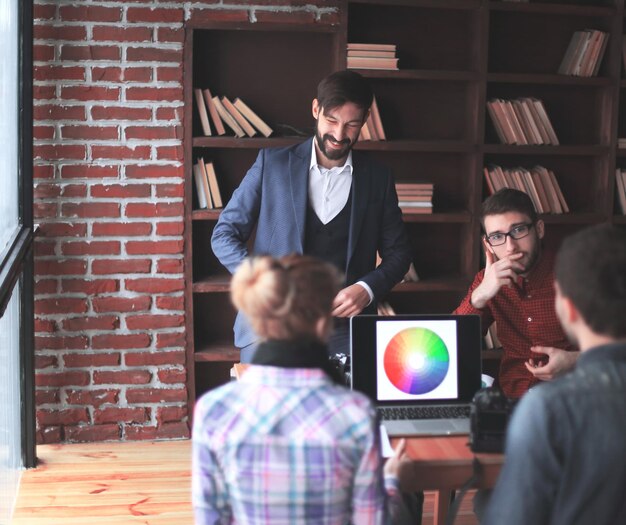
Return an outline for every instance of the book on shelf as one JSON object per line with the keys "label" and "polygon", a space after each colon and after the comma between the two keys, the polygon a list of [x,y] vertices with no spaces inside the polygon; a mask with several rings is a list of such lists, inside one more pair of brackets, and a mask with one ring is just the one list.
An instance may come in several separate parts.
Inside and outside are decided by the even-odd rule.
{"label": "book on shelf", "polygon": [[433,206],[432,199],[434,191],[434,187],[433,183],[423,182],[417,182],[415,183],[398,183],[395,185],[398,198],[398,204],[403,213],[412,214],[421,214],[432,213]]}
{"label": "book on shelf", "polygon": [[616,171],[616,181],[618,202],[621,210],[622,215],[626,215],[626,172],[618,168]]}
{"label": "book on shelf", "polygon": [[363,57],[347,56],[347,69],[368,69],[391,70],[398,70],[398,58],[367,57]]}
{"label": "book on shelf", "polygon": [[396,56],[396,48],[395,44],[369,44],[347,43],[347,69],[369,69],[398,70],[398,59]]}
{"label": "book on shelf", "polygon": [[209,88],[204,88],[202,91],[204,97],[205,103],[208,109],[210,116],[217,134],[220,135],[224,135],[226,131],[220,116],[213,102],[211,92]]}
{"label": "book on shelf", "polygon": [[365,43],[347,43],[347,50],[350,51],[354,50],[367,51],[384,51],[396,53],[397,48],[396,44],[387,44]]}
{"label": "book on shelf", "polygon": [[211,136],[212,134],[208,116],[207,111],[203,97],[202,90],[198,88],[194,88],[194,92],[196,104],[200,118],[202,128],[204,136]]}
{"label": "book on shelf", "polygon": [[234,132],[236,136],[240,138],[247,135],[234,118],[230,114],[224,106],[218,96],[214,96],[212,100],[221,118],[226,125]]}
{"label": "book on shelf", "polygon": [[559,141],[541,100],[532,98],[521,98],[514,100],[492,99],[487,102],[487,109],[498,137],[502,143],[512,145],[559,145]]}
{"label": "book on shelf", "polygon": [[212,200],[207,178],[199,162],[193,165],[193,173],[199,208],[202,209],[213,208]]}
{"label": "book on shelf", "polygon": [[216,174],[213,163],[211,162],[204,163],[202,157],[199,161],[201,165],[204,172],[205,172],[209,187],[211,196],[213,201],[213,208],[223,208],[223,203]]}
{"label": "book on shelf", "polygon": [[483,172],[488,192],[492,194],[504,188],[510,188],[519,190],[528,194],[537,212],[545,214],[560,214],[570,212],[554,172],[542,166],[535,166],[530,169],[520,167],[509,169],[504,169],[496,164],[484,168]]}
{"label": "book on shelf", "polygon": [[395,50],[378,50],[356,49],[348,49],[347,53],[347,57],[361,57],[384,58],[396,58],[396,54]]}
{"label": "book on shelf", "polygon": [[608,33],[597,30],[588,29],[581,31],[574,32],[558,70],[559,74],[584,77],[597,76],[608,41]]}
{"label": "book on shelf", "polygon": [[396,314],[395,312],[389,303],[385,301],[380,301],[377,305],[377,311],[378,315],[383,316],[395,316]]}
{"label": "book on shelf", "polygon": [[377,103],[374,96],[369,115],[361,130],[359,137],[359,140],[372,140],[370,141],[386,140],[385,134]]}
{"label": "book on shelf", "polygon": [[485,349],[490,350],[497,350],[503,348],[497,335],[497,327],[495,322],[490,325],[487,331],[484,338],[485,344]]}
{"label": "book on shelf", "polygon": [[239,98],[234,98],[233,104],[246,119],[262,134],[266,137],[269,137],[273,132],[270,126],[269,126],[251,109]]}
{"label": "book on shelf", "polygon": [[237,122],[244,131],[249,137],[253,137],[257,132],[245,118],[226,96],[222,96],[221,100],[223,104],[226,109]]}

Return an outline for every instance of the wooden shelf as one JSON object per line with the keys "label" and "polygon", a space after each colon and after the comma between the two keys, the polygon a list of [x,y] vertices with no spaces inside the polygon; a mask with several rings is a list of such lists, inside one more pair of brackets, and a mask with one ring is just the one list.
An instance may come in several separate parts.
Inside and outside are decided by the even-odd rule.
{"label": "wooden shelf", "polygon": [[547,145],[514,145],[492,144],[485,144],[482,150],[486,153],[493,154],[507,154],[537,156],[553,155],[572,156],[596,156],[608,154],[609,146],[593,145],[561,145],[557,146]]}
{"label": "wooden shelf", "polygon": [[471,222],[473,216],[467,211],[463,212],[439,213],[435,212],[431,214],[419,214],[403,213],[403,221],[407,223],[432,223],[453,224],[457,223],[462,224],[467,224]]}
{"label": "wooden shelf", "polygon": [[362,150],[400,152],[436,152],[467,153],[477,151],[477,146],[468,142],[462,141],[426,141],[404,140],[386,140],[382,141],[360,141],[355,145],[355,149]]}
{"label": "wooden shelf", "polygon": [[448,71],[409,69],[400,69],[397,70],[353,69],[365,77],[370,78],[377,78],[405,80],[436,80],[459,81],[476,81],[480,79],[480,75],[476,72],[472,71]]}
{"label": "wooden shelf", "polygon": [[302,142],[306,138],[297,136],[291,137],[255,137],[241,138],[230,136],[211,136],[209,137],[194,137],[192,144],[194,148],[224,148],[247,149],[258,149],[270,147],[281,147],[290,146]]}
{"label": "wooden shelf", "polygon": [[529,84],[571,85],[574,86],[605,87],[614,85],[614,79],[603,77],[584,77],[556,74],[537,74],[515,73],[487,73],[487,82],[498,83]]}
{"label": "wooden shelf", "polygon": [[533,13],[563,15],[574,15],[584,17],[611,17],[617,15],[617,10],[613,7],[605,6],[583,5],[571,5],[560,3],[540,3],[528,2],[526,3],[494,1],[489,2],[490,11],[514,11],[522,13]]}
{"label": "wooden shelf", "polygon": [[194,362],[240,362],[240,351],[231,344],[225,343],[216,343],[211,345],[201,346],[199,349],[197,346],[194,355]]}
{"label": "wooden shelf", "polygon": [[393,289],[393,293],[408,293],[431,292],[463,292],[467,290],[470,283],[469,279],[465,279],[458,277],[455,277],[447,279],[436,279],[422,280],[415,282],[402,282],[396,285]]}
{"label": "wooden shelf", "polygon": [[192,289],[194,294],[197,293],[222,293],[230,291],[230,284],[231,276],[227,274],[222,275],[215,275],[207,277],[193,283]]}

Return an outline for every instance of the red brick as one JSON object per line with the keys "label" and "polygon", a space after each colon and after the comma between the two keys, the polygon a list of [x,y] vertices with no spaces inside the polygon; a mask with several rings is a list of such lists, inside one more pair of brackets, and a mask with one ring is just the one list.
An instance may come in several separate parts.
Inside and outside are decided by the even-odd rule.
{"label": "red brick", "polygon": [[147,388],[133,389],[135,388],[129,388],[126,393],[126,398],[129,403],[153,403],[176,402],[183,402],[187,400],[187,394],[184,388],[165,389]]}
{"label": "red brick", "polygon": [[46,145],[33,145],[33,154],[35,159],[56,160],[66,159],[79,160],[84,160],[86,157],[86,147],[83,145],[73,145],[50,144]]}
{"label": "red brick", "polygon": [[39,428],[36,433],[37,444],[46,444],[59,443],[62,439],[62,434],[60,426],[46,426],[48,427]]}
{"label": "red brick", "polygon": [[56,242],[46,242],[36,239],[35,242],[34,249],[35,259],[48,256],[54,256],[55,252]]}
{"label": "red brick", "polygon": [[120,95],[120,88],[114,87],[90,86],[67,86],[61,88],[61,98],[67,100],[99,101],[106,100],[118,100]]}
{"label": "red brick", "polygon": [[184,177],[184,168],[181,166],[146,165],[145,165],[129,165],[125,167],[125,173],[127,178],[180,178]]}
{"label": "red brick", "polygon": [[156,115],[157,120],[173,120],[182,121],[182,108],[165,107],[157,108]]}
{"label": "red brick", "polygon": [[156,71],[157,75],[157,81],[162,82],[182,82],[183,75],[182,66],[177,67],[158,67]]}
{"label": "red brick", "polygon": [[183,240],[179,241],[128,241],[125,243],[126,251],[129,255],[136,255],[155,254],[159,255],[164,254],[183,254]]}
{"label": "red brick", "polygon": [[33,195],[35,199],[48,199],[58,197],[61,193],[61,187],[57,184],[36,184],[33,191]]}
{"label": "red brick", "polygon": [[98,40],[127,42],[131,42],[152,41],[152,29],[147,27],[122,27],[100,26],[94,26],[92,30],[93,40],[100,41]]}
{"label": "red brick", "polygon": [[184,369],[164,369],[158,371],[158,377],[161,382],[165,384],[172,384],[185,383],[187,375]]}
{"label": "red brick", "polygon": [[121,435],[120,428],[118,424],[108,424],[104,425],[95,425],[69,426],[65,427],[65,439],[69,442],[88,442],[111,441],[118,441]]}
{"label": "red brick", "polygon": [[33,213],[36,218],[53,218],[57,216],[58,208],[57,203],[45,203],[37,202],[33,204]]}
{"label": "red brick", "polygon": [[95,22],[117,22],[121,21],[122,13],[122,9],[113,7],[89,6],[79,6],[65,5],[59,7],[59,15],[61,19],[66,21]]}
{"label": "red brick", "polygon": [[182,60],[182,49],[171,49],[157,48],[152,46],[150,47],[131,47],[127,48],[126,59],[129,62],[135,61],[146,62],[150,61],[157,62],[173,62],[180,63]]}
{"label": "red brick", "polygon": [[56,86],[33,86],[33,99],[39,101],[57,99],[56,92]]}
{"label": "red brick", "polygon": [[[118,61],[121,59],[121,49],[117,46],[76,45],[72,46],[66,45],[61,48],[61,61],[95,61],[99,60]],[[85,36],[75,39],[78,40],[86,40]],[[96,96],[93,100],[99,100]]]}
{"label": "red brick", "polygon": [[[52,320],[48,320],[36,319],[34,321],[34,329],[35,333],[53,333],[57,331],[56,321]],[[41,293],[36,288],[35,293]]]}
{"label": "red brick", "polygon": [[182,198],[184,195],[184,186],[181,182],[181,184],[160,184],[156,185],[156,196],[160,198],[168,198],[177,197]]}
{"label": "red brick", "polygon": [[161,278],[157,279],[153,278],[145,278],[141,279],[128,279],[126,282],[126,288],[128,291],[132,291],[144,293],[167,293],[176,292],[184,290],[184,281],[181,279],[171,279]]}
{"label": "red brick", "polygon": [[69,405],[90,405],[96,407],[98,407],[104,404],[117,404],[119,399],[119,390],[113,389],[99,389],[79,390],[67,389],[66,403]]}
{"label": "red brick", "polygon": [[150,203],[128,203],[126,207],[126,217],[173,217],[182,216],[184,212],[183,202],[178,203],[158,203],[154,204]]}
{"label": "red brick", "polygon": [[107,293],[111,293],[119,291],[119,281],[112,279],[90,279],[86,280],[76,279],[65,279],[61,281],[61,293],[82,293],[91,296]]}
{"label": "red brick", "polygon": [[54,138],[55,134],[55,128],[52,126],[33,126],[32,130],[33,134],[33,140],[50,140]]}
{"label": "red brick", "polygon": [[38,81],[63,80],[86,80],[85,70],[83,67],[73,66],[35,65],[33,68],[33,80]]}
{"label": "red brick", "polygon": [[[151,342],[151,337],[147,334],[134,334],[130,335],[94,335],[92,339],[92,349],[120,349],[143,348],[147,348]],[[122,381],[123,384],[126,381]]]}
{"label": "red brick", "polygon": [[111,198],[109,199],[137,198],[150,197],[152,189],[150,184],[134,184],[120,185],[122,184],[109,185],[99,184],[91,187],[90,196],[96,198]]}
{"label": "red brick", "polygon": [[116,203],[100,203],[86,202],[84,203],[64,203],[62,206],[62,216],[67,217],[97,218],[104,217],[120,217],[120,205]]}
{"label": "red brick", "polygon": [[127,316],[126,323],[129,330],[150,330],[162,328],[179,327],[184,326],[184,317],[179,315],[143,314],[145,315]]}
{"label": "red brick", "polygon": [[117,260],[109,259],[107,260],[98,260],[92,262],[92,273],[96,275],[119,274],[144,273],[149,273],[151,270],[152,263],[150,259],[129,259]]}
{"label": "red brick", "polygon": [[33,168],[33,175],[34,179],[49,179],[54,177],[54,166],[50,165],[34,165]]}
{"label": "red brick", "polygon": [[173,274],[182,273],[184,269],[183,263],[183,259],[162,259],[157,262],[157,273],[162,274]]}
{"label": "red brick", "polygon": [[173,160],[182,161],[183,157],[183,151],[182,147],[178,146],[162,146],[157,148],[157,160]]}
{"label": "red brick", "polygon": [[87,232],[87,225],[83,223],[65,223],[62,222],[58,223],[42,223],[39,227],[37,235],[43,237],[84,237]]}
{"label": "red brick", "polygon": [[33,108],[33,116],[34,120],[78,120],[83,121],[86,117],[85,106],[68,106],[52,104],[46,104],[44,105],[35,105]]}
{"label": "red brick", "polygon": [[243,9],[239,10],[224,10],[202,9],[192,10],[190,19],[187,23],[191,22],[197,24],[216,22],[249,22],[249,15],[248,11]]}
{"label": "red brick", "polygon": [[118,146],[92,146],[92,157],[95,159],[118,159],[122,160],[129,159],[150,159],[150,146],[138,146],[134,147]]}
{"label": "red brick", "polygon": [[93,375],[93,380],[94,384],[119,384],[123,385],[140,384],[146,384],[150,382],[152,378],[152,373],[146,370],[133,370],[131,371],[95,371]]}
{"label": "red brick", "polygon": [[54,19],[56,14],[56,6],[54,3],[48,4],[37,4],[37,3],[33,5],[33,17],[35,20],[46,19]]}
{"label": "red brick", "polygon": [[100,66],[102,67],[91,67],[91,75],[92,81],[97,82],[122,82],[122,67]]}
{"label": "red brick", "polygon": [[170,422],[180,422],[188,416],[187,407],[183,406],[181,407],[158,407],[156,413],[156,420],[159,425]]}
{"label": "red brick", "polygon": [[157,427],[151,426],[127,426],[125,429],[125,435],[127,440],[138,440],[173,439],[184,439],[190,437],[189,427],[187,422],[181,422],[177,423],[165,423]]}
{"label": "red brick", "polygon": [[87,39],[86,28],[82,26],[54,25],[49,25],[35,24],[33,28],[33,36],[35,40],[60,41],[83,41]]}
{"label": "red brick", "polygon": [[157,41],[160,42],[183,43],[184,39],[184,28],[158,27],[157,30]]}
{"label": "red brick", "polygon": [[99,353],[79,354],[75,354],[66,354],[62,357],[66,368],[72,368],[95,367],[112,366],[118,366],[121,360],[119,353]]}
{"label": "red brick", "polygon": [[118,316],[94,316],[92,317],[78,317],[66,319],[61,322],[63,329],[70,332],[81,332],[89,330],[114,330],[120,327],[120,321]]}
{"label": "red brick", "polygon": [[164,23],[183,23],[183,8],[155,8],[129,7],[127,11],[127,21],[132,23],[137,22]]}
{"label": "red brick", "polygon": [[152,111],[150,108],[120,107],[93,106],[91,109],[91,117],[95,120],[129,120],[133,121],[146,120],[150,120],[152,117]]}
{"label": "red brick", "polygon": [[58,357],[51,355],[35,355],[35,368],[39,370],[39,369],[52,368],[58,368]]}
{"label": "red brick", "polygon": [[35,348],[38,350],[79,350],[88,348],[89,342],[88,337],[82,335],[80,336],[35,336]]}
{"label": "red brick", "polygon": [[[124,361],[127,366],[144,366],[167,365],[183,365],[185,362],[185,355],[184,351],[174,352],[176,351],[171,351],[167,352],[142,352],[126,353],[124,357]],[[157,337],[161,336],[167,334],[158,334]]]}
{"label": "red brick", "polygon": [[173,126],[169,125],[167,126],[130,126],[125,129],[125,136],[127,140],[133,139],[154,140],[182,139],[182,128],[179,126]]}
{"label": "red brick", "polygon": [[279,23],[300,24],[302,25],[315,23],[315,15],[313,12],[305,11],[297,11],[293,12],[287,11],[271,11],[255,10],[255,16],[258,23]]}
{"label": "red brick", "polygon": [[142,83],[151,82],[153,78],[152,68],[144,67],[136,67],[134,68],[126,68],[123,73],[123,77],[126,82],[140,82]]}
{"label": "red brick", "polygon": [[55,299],[39,299],[35,301],[35,313],[38,315],[71,313],[85,313],[87,310],[87,303],[85,299],[81,298],[57,298]]}
{"label": "red brick", "polygon": [[61,249],[62,255],[120,255],[120,241],[82,241],[80,242],[66,242],[62,244]]}
{"label": "red brick", "polygon": [[50,390],[46,390],[38,389],[35,392],[35,398],[36,406],[40,406],[46,404],[57,404],[60,402],[59,389]]}
{"label": "red brick", "polygon": [[37,276],[52,275],[83,275],[86,273],[87,265],[85,261],[73,259],[67,259],[65,260],[37,260],[35,263],[35,272]]}
{"label": "red brick", "polygon": [[[150,307],[152,303],[151,297],[147,296],[142,296],[140,297],[129,298],[115,297],[97,297],[92,299],[92,305],[95,312],[99,313],[120,312],[134,312],[147,311]],[[119,348],[123,348],[123,345]]]}
{"label": "red brick", "polygon": [[37,420],[40,425],[74,424],[82,422],[88,422],[89,418],[86,408],[70,408],[68,409],[54,411],[41,409],[37,411]]}
{"label": "red brick", "polygon": [[130,236],[146,236],[151,234],[152,230],[152,225],[149,223],[144,223],[135,222],[131,223],[94,223],[92,226],[92,236],[121,236],[125,237]]}
{"label": "red brick", "polygon": [[33,61],[38,62],[36,61],[46,62],[54,60],[54,46],[48,45],[39,44],[37,45],[33,45]]}
{"label": "red brick", "polygon": [[73,126],[61,126],[61,132],[63,139],[95,140],[117,140],[119,137],[119,128],[115,126],[104,127],[106,126]]}
{"label": "red brick", "polygon": [[[52,373],[44,373],[40,372],[35,375],[35,382],[36,386],[49,387],[80,386],[85,386],[89,384],[89,372],[85,371],[70,371],[72,372]],[[54,424],[54,422],[50,422],[50,424]]]}
{"label": "red brick", "polygon": [[61,167],[61,178],[65,179],[78,178],[117,178],[119,169],[118,166],[108,166],[86,165],[67,165]]}
{"label": "red brick", "polygon": [[87,189],[86,185],[82,184],[68,184],[63,186],[62,187],[62,192],[61,197],[72,198],[87,197]]}
{"label": "red brick", "polygon": [[341,16],[337,11],[332,13],[321,13],[319,19],[317,23],[325,25],[337,26],[341,24]]}
{"label": "red brick", "polygon": [[184,231],[184,224],[181,222],[158,222],[156,231],[157,235],[164,236],[169,236],[182,235]]}
{"label": "red brick", "polygon": [[94,412],[94,423],[98,424],[123,422],[128,423],[143,423],[150,419],[148,408],[123,408],[109,407],[111,408],[97,409]]}
{"label": "red brick", "polygon": [[156,298],[156,308],[164,310],[184,310],[184,296],[161,296]]}
{"label": "red brick", "polygon": [[[183,95],[182,88],[166,88],[144,87],[129,87],[126,91],[126,100],[149,101],[183,101]],[[177,63],[180,59],[176,59]]]}

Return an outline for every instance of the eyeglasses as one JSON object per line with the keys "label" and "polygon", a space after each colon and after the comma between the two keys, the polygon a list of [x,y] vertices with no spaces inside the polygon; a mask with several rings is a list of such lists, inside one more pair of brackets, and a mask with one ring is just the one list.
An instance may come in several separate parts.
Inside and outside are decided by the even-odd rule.
{"label": "eyeglasses", "polygon": [[504,233],[496,232],[485,236],[488,243],[492,246],[499,246],[505,244],[507,236],[515,240],[521,239],[529,235],[531,229],[534,225],[534,223],[523,223],[513,228],[508,232]]}

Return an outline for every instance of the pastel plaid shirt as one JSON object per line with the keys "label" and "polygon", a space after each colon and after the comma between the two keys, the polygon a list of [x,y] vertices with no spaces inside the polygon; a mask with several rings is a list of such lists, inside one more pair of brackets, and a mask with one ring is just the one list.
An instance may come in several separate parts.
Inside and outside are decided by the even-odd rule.
{"label": "pastel plaid shirt", "polygon": [[[240,380],[210,391],[199,400],[195,408],[193,438],[193,504],[197,525],[236,523],[241,524],[377,524],[387,522],[385,483],[383,479],[378,430],[373,407],[366,397],[335,384],[319,369],[291,369],[266,366],[251,366]],[[391,478],[389,491],[397,500],[396,480]]]}

